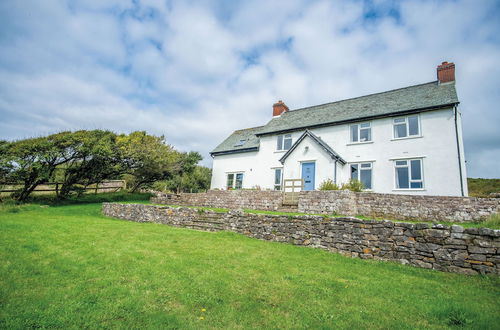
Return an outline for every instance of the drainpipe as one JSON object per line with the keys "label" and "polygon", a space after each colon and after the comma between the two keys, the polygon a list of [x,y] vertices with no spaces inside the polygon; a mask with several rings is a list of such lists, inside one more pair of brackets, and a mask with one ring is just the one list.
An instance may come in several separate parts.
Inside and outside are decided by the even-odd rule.
{"label": "drainpipe", "polygon": [[335,160],[334,167],[334,182],[336,185],[337,181],[337,160]]}
{"label": "drainpipe", "polygon": [[461,195],[464,196],[463,177],[461,160],[460,145],[459,139],[458,124],[458,113],[457,104],[456,106],[455,104],[454,109],[455,130],[456,136],[457,150],[458,156],[458,160],[460,179],[461,191]]}

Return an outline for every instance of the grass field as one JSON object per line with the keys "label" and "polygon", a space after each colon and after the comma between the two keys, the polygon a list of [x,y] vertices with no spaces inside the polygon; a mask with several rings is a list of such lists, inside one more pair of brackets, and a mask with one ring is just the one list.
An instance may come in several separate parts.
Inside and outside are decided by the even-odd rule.
{"label": "grass field", "polygon": [[491,197],[490,194],[495,193],[500,194],[500,179],[493,179],[471,178],[467,178],[468,183],[469,195],[472,197]]}
{"label": "grass field", "polygon": [[72,205],[69,201],[66,205],[29,205],[0,207],[0,328],[259,328],[325,328],[378,329],[453,328],[459,326],[477,329],[497,329],[500,322],[500,281],[498,277],[476,276],[472,277],[415,268],[392,263],[353,259],[315,249],[262,241],[229,232],[210,233],[170,227],[158,224],[130,222],[102,217],[99,203]]}

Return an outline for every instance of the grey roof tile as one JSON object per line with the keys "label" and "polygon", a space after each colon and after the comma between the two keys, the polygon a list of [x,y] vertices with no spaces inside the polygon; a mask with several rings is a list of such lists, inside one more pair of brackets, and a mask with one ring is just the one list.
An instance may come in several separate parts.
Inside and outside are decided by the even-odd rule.
{"label": "grey roof tile", "polygon": [[[237,151],[241,150],[254,149],[259,147],[259,138],[255,134],[261,130],[265,126],[256,127],[234,131],[233,133],[214,149],[211,153],[216,153],[228,151]],[[243,144],[239,146],[241,140],[246,140]]]}
{"label": "grey roof tile", "polygon": [[[321,125],[360,120],[365,118],[396,114],[412,110],[429,108],[458,103],[458,99],[454,83],[440,84],[436,81],[432,82],[359,97],[294,110],[283,113],[280,117],[275,117],[264,126],[236,131],[212,151],[212,153],[227,152],[225,151],[235,152],[246,149],[259,147],[259,138],[254,135],[269,134],[274,132],[298,130]],[[241,139],[247,139],[246,143],[242,146],[237,147],[233,146]]]}

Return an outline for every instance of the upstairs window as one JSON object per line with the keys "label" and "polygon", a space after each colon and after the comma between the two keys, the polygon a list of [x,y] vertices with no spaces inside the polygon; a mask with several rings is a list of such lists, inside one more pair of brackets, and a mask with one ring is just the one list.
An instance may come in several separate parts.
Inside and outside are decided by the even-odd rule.
{"label": "upstairs window", "polygon": [[238,189],[242,189],[243,175],[243,173],[228,173],[227,176],[227,184],[226,186],[227,190]]}
{"label": "upstairs window", "polygon": [[408,159],[406,160],[395,160],[396,189],[423,189],[423,178],[422,163],[422,159]]}
{"label": "upstairs window", "polygon": [[418,114],[414,116],[410,116],[406,117],[396,118],[393,120],[394,132],[394,138],[403,138],[415,136],[419,136],[420,134],[419,119]]}
{"label": "upstairs window", "polygon": [[242,146],[246,143],[246,139],[241,139],[233,145],[235,146],[233,147],[237,147]]}
{"label": "upstairs window", "polygon": [[274,169],[274,175],[275,173],[274,180],[274,190],[282,190],[282,168],[278,168]]}
{"label": "upstairs window", "polygon": [[350,165],[351,171],[351,179],[357,180],[361,182],[363,185],[365,190],[366,189],[372,189],[372,164],[371,162],[369,163],[360,163],[352,164]]}
{"label": "upstairs window", "polygon": [[350,126],[350,133],[351,137],[350,140],[352,143],[363,142],[368,142],[372,140],[371,135],[371,123],[367,122],[369,123],[366,123],[354,124]]}
{"label": "upstairs window", "polygon": [[284,150],[288,150],[291,148],[292,144],[292,138],[291,134],[285,134],[283,135],[279,135],[277,138],[277,150],[279,151]]}

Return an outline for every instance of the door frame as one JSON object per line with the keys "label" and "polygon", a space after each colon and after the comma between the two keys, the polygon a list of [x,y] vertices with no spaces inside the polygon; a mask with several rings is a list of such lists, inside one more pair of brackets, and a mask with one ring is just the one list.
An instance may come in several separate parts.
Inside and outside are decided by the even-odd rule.
{"label": "door frame", "polygon": [[[313,176],[312,190],[316,189],[315,188],[316,172],[316,160],[310,160],[306,161],[300,161],[301,175],[301,179],[305,179],[303,177],[303,168],[304,164],[312,164],[314,165],[313,168],[314,169]],[[306,187],[305,180],[304,181],[304,188]]]}

